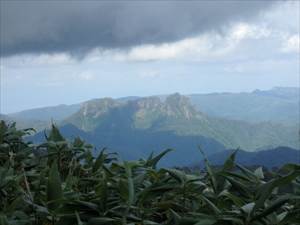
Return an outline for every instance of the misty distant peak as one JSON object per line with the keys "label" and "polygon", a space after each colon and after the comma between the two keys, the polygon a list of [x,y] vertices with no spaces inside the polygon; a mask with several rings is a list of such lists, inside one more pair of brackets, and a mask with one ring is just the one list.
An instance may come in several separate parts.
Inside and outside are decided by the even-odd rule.
{"label": "misty distant peak", "polygon": [[300,90],[298,87],[275,87],[269,90],[261,90],[257,89],[252,92],[253,94],[267,96],[283,98],[298,98],[299,100]]}

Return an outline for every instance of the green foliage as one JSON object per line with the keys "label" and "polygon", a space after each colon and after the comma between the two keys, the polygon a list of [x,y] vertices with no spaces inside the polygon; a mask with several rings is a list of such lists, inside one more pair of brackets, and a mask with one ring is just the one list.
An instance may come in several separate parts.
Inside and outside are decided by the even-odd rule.
{"label": "green foliage", "polygon": [[173,225],[294,225],[300,224],[300,188],[300,165],[286,165],[280,173],[266,176],[261,169],[252,171],[234,163],[235,153],[230,156],[222,168],[216,169],[206,160],[206,171],[199,174],[189,174],[175,168],[156,168],[158,161],[171,150],[167,150],[156,156],[151,155],[148,159],[135,161],[120,161],[112,154],[107,153],[104,148],[95,159],[91,153],[92,147],[78,138],[71,142],[65,140],[57,128],[53,126],[46,142],[37,146],[26,142],[21,138],[31,130],[17,130],[14,124],[8,125],[1,121],[0,126],[0,225],[62,225],[74,224],[83,225],[113,224],[152,225],[158,224]]}

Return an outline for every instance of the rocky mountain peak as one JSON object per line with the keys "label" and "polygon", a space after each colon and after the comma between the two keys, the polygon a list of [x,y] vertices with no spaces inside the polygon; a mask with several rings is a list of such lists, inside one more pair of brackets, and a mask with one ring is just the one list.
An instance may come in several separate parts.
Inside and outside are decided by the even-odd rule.
{"label": "rocky mountain peak", "polygon": [[89,116],[95,118],[97,118],[98,117],[112,108],[119,106],[121,103],[118,102],[111,98],[104,98],[100,99],[97,99],[91,100],[87,102],[83,103],[83,104],[80,110],[84,117],[85,116]]}
{"label": "rocky mountain peak", "polygon": [[159,97],[145,97],[147,98],[143,98],[136,100],[130,102],[139,110],[140,109],[149,109],[151,110],[156,108],[160,108],[162,105],[162,103]]}
{"label": "rocky mountain peak", "polygon": [[176,106],[191,105],[189,100],[188,97],[187,97],[183,95],[178,94],[180,93],[175,93],[170,95],[166,98],[165,103],[169,105]]}
{"label": "rocky mountain peak", "polygon": [[178,117],[183,117],[187,119],[190,119],[196,116],[197,116],[198,113],[197,112],[192,105],[189,100],[188,97],[178,94],[180,93],[176,93],[168,96],[165,101],[165,109],[168,115]]}

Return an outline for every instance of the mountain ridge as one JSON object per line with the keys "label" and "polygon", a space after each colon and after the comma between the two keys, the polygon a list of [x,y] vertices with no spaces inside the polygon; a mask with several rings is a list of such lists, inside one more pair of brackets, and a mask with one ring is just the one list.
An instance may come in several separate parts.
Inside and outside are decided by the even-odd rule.
{"label": "mountain ridge", "polygon": [[[217,92],[205,94],[194,94],[184,95],[189,98],[196,110],[201,111],[211,116],[237,120],[241,120],[253,123],[268,121],[275,123],[287,124],[291,125],[296,123],[300,124],[299,117],[300,119],[300,87],[276,87],[269,90],[255,90],[251,92],[240,92],[236,93],[226,92]],[[10,118],[17,120],[27,120],[27,124],[30,124],[30,120],[37,120],[49,122],[52,118],[55,121],[62,121],[79,110],[80,106],[86,102],[96,100],[98,99],[94,99],[76,104],[68,105],[63,104],[59,105],[25,110],[19,112],[6,114]],[[136,100],[145,97],[131,96],[118,98],[113,99],[121,103],[125,103],[132,100]],[[164,100],[166,95],[157,95],[160,99]]]}
{"label": "mountain ridge", "polygon": [[300,124],[299,117],[300,119],[300,88],[292,87],[276,87],[269,90],[255,90],[251,92],[231,93],[221,93],[199,94],[195,94],[189,95],[191,102],[198,110],[202,110],[203,112],[212,116],[229,119],[241,120],[253,123],[268,121],[275,123],[287,124],[291,125],[296,124]]}
{"label": "mountain ridge", "polygon": [[179,137],[196,136],[210,138],[216,140],[227,148],[236,148],[240,147],[249,151],[266,147],[274,147],[282,145],[292,147],[296,147],[300,144],[297,135],[297,126],[292,127],[281,125],[276,125],[269,122],[264,122],[257,124],[253,124],[242,121],[210,117],[196,110],[187,97],[176,93],[169,96],[163,101],[157,97],[149,97],[136,99],[121,103],[113,99],[102,99],[94,100],[82,105],[81,109],[70,117],[64,120],[62,124],[66,124],[70,123],[85,131],[104,136],[108,133],[112,135],[123,135],[126,137],[127,133],[134,132],[142,132],[146,131],[151,133],[164,132],[172,132]]}
{"label": "mountain ridge", "polygon": [[[176,156],[187,162],[194,159],[186,154],[196,157],[197,153],[197,145],[204,146],[207,153],[212,154],[227,149],[239,147],[248,151],[258,151],[262,149],[284,146],[299,149],[299,127],[297,123],[293,124],[283,124],[259,120],[255,123],[239,118],[230,119],[205,112],[205,106],[203,112],[194,103],[190,96],[186,96],[175,93],[167,96],[133,97],[118,99],[108,98],[94,99],[79,104],[79,108],[65,118],[52,121],[64,130],[65,135],[71,138],[75,135],[84,137],[91,143],[98,147],[107,147],[123,153],[123,156],[130,155],[132,159],[134,155],[144,156],[144,154],[170,147],[177,149],[179,153]],[[268,98],[274,99],[274,93],[280,92],[280,99],[291,98],[292,102],[297,89],[289,91],[289,89],[276,89],[269,91],[255,91],[258,99],[266,95],[269,97],[263,97],[263,102]],[[20,126],[31,127],[29,122],[33,122],[38,131],[45,129],[51,125],[51,121],[24,121]],[[222,109],[222,102],[218,104],[211,102],[215,106],[215,110]],[[43,138],[43,131],[34,136],[31,140],[37,140],[39,135]],[[245,101],[234,107],[241,107],[246,104],[247,106],[247,101]],[[171,158],[178,163],[180,159]],[[253,109],[261,110],[260,106]],[[240,95],[235,98],[240,100]],[[248,96],[254,93],[247,93]],[[2,115],[7,119],[7,115]],[[9,118],[11,122],[14,118]],[[228,94],[219,94],[223,96]],[[257,103],[257,99],[253,102]]]}

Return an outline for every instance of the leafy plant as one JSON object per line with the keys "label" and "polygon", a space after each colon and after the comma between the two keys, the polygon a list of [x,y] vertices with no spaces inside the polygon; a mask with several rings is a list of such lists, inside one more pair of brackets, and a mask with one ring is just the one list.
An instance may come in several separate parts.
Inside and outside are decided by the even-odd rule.
{"label": "leafy plant", "polygon": [[14,124],[6,124],[1,120],[0,127],[0,225],[69,225],[119,224],[152,225],[159,224],[174,225],[300,225],[300,166],[290,164],[283,167],[281,173],[273,174],[267,180],[261,168],[253,171],[234,163],[235,153],[230,156],[222,168],[216,169],[206,160],[206,169],[197,174],[189,174],[179,169],[169,168],[158,168],[157,164],[161,158],[172,150],[167,150],[156,156],[152,155],[147,159],[142,159],[135,161],[122,161],[114,154],[108,153],[104,148],[95,158],[92,153],[93,147],[77,137],[72,141],[66,140],[55,126],[47,137],[47,142],[37,145],[24,141],[23,137],[33,130],[17,130]]}

